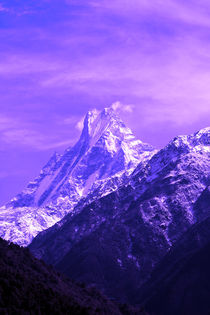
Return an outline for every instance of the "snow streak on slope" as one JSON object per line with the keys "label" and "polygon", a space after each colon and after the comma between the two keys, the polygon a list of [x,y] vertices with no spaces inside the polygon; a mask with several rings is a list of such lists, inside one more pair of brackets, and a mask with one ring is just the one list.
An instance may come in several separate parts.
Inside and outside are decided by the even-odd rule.
{"label": "snow streak on slope", "polygon": [[114,111],[110,108],[106,108],[100,113],[94,110],[89,112],[86,116],[84,122],[84,127],[80,138],[74,147],[67,149],[63,155],[54,154],[50,160],[35,180],[29,184],[25,190],[14,198],[5,206],[0,209],[0,222],[1,232],[0,236],[22,245],[27,245],[37,233],[51,226],[61,219],[66,214],[72,211],[80,199],[86,197],[89,193],[89,198],[95,198],[94,194],[98,191],[100,196],[117,188],[122,182],[121,178],[125,177],[132,172],[139,162],[149,159],[155,152],[151,146],[136,139],[132,133],[116,115]]}

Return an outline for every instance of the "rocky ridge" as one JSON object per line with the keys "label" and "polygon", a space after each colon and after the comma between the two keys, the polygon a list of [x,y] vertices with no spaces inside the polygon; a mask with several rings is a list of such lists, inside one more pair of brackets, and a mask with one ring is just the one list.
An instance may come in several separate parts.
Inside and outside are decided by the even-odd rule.
{"label": "rocky ridge", "polygon": [[67,213],[71,213],[78,202],[88,196],[86,200],[96,199],[118,188],[141,160],[144,161],[150,158],[156,152],[151,146],[136,139],[129,128],[128,129],[111,108],[107,108],[100,112],[95,110],[89,111],[85,118],[83,130],[80,139],[73,147],[66,150],[63,155],[55,153],[41,171],[39,176],[33,181],[19,194],[7,204],[0,208],[0,236],[6,239],[25,246],[29,244],[33,238],[40,232],[50,227],[63,218]]}
{"label": "rocky ridge", "polygon": [[210,150],[210,128],[205,128],[192,135],[186,136],[179,136],[174,139],[164,148],[155,154],[146,163],[140,162],[127,181],[113,192],[91,202],[82,205],[75,216],[68,215],[62,220],[51,228],[39,234],[33,241],[30,247],[34,254],[42,258],[47,262],[55,265],[59,270],[76,279],[95,284],[109,296],[134,303],[134,297],[137,293],[139,288],[147,279],[154,266],[160,261],[170,248],[192,225],[204,219],[210,212],[210,202],[202,213],[196,210],[197,204],[202,200],[201,196],[206,190],[209,184]]}

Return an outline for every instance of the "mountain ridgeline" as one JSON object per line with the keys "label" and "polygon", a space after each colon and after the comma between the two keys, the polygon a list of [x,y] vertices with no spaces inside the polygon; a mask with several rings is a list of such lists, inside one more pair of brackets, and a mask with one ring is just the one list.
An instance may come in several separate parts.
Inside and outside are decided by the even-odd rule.
{"label": "mountain ridgeline", "polygon": [[107,179],[109,182],[100,194],[105,194],[119,186],[126,176],[131,173],[140,161],[146,160],[155,152],[153,147],[136,139],[132,133],[116,115],[114,111],[110,108],[106,108],[100,113],[94,110],[87,113],[84,122],[84,127],[80,138],[77,143],[73,147],[66,150],[63,155],[54,154],[35,180],[29,183],[27,187],[7,204],[0,209],[0,236],[6,239],[25,246],[29,244],[33,238],[40,232],[50,227],[64,217],[67,213],[72,212],[74,208],[79,201],[101,186],[102,181],[104,186]]}
{"label": "mountain ridgeline", "polygon": [[197,205],[199,203],[209,184],[209,143],[210,129],[206,128],[190,136],[180,136],[171,141],[167,146],[155,154],[145,163],[140,163],[129,177],[125,184],[109,194],[77,207],[77,210],[73,216],[69,214],[62,220],[51,228],[41,233],[31,242],[30,249],[35,255],[56,266],[56,268],[71,277],[89,283],[93,283],[108,295],[119,300],[125,300],[131,303],[135,303],[139,288],[147,279],[154,267],[164,256],[173,244],[194,224],[201,221],[209,215],[210,211],[209,196],[203,209],[199,211]]}
{"label": "mountain ridgeline", "polygon": [[[205,260],[205,250],[208,246],[208,237],[204,234],[206,241],[196,247],[196,251],[192,253],[190,239],[187,234],[204,222],[208,223],[210,215],[210,198],[209,194],[210,174],[210,128],[205,128],[191,135],[177,136],[165,147],[159,151],[135,138],[132,133],[116,115],[112,109],[106,109],[99,113],[95,111],[89,112],[85,118],[83,131],[79,140],[74,147],[66,150],[62,156],[54,155],[35,180],[29,184],[25,190],[0,210],[1,237],[22,245],[28,245],[32,253],[71,278],[95,286],[111,298],[123,302],[145,305],[148,310],[155,314],[181,314],[182,307],[186,314],[199,314],[190,312],[189,299],[177,301],[178,308],[174,308],[171,301],[179,298],[179,287],[174,279],[170,278],[170,270],[174,276],[176,267],[175,260],[180,268],[176,270],[181,282],[185,286],[184,262],[189,265],[189,270],[193,270],[189,256],[198,264],[200,250]],[[197,292],[195,286],[199,282],[201,287],[205,284],[198,278],[188,282],[193,297]],[[186,249],[185,256],[179,256],[182,248]],[[164,295],[168,296],[169,302],[164,304]],[[170,295],[170,287],[175,291]],[[160,295],[156,294],[160,287]],[[193,304],[196,311],[198,305]],[[168,269],[164,267],[168,264]]]}

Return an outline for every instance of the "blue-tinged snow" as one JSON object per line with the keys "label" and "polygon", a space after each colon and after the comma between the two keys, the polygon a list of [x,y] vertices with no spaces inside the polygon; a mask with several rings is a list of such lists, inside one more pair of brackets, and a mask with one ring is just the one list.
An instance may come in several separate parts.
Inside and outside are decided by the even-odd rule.
{"label": "blue-tinged snow", "polygon": [[85,118],[83,130],[80,138],[74,146],[66,150],[63,155],[54,154],[35,180],[31,181],[26,188],[6,205],[0,209],[0,236],[7,239],[22,245],[27,245],[41,231],[50,227],[60,220],[68,213],[72,211],[79,201],[89,195],[88,200],[93,199],[106,194],[113,190],[117,189],[140,162],[149,159],[155,152],[153,147],[136,139],[131,130],[124,125],[124,124],[111,108],[107,108],[100,112],[94,110],[88,112]]}

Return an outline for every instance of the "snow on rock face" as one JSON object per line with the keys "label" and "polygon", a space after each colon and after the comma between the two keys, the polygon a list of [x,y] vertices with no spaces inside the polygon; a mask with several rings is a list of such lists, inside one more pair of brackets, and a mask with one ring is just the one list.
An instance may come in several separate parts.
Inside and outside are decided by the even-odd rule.
{"label": "snow on rock face", "polygon": [[[136,139],[129,128],[128,129],[111,108],[107,108],[100,112],[94,110],[88,112],[84,120],[84,126],[79,140],[73,147],[66,150],[63,155],[54,154],[35,180],[29,183],[26,188],[6,205],[0,209],[0,236],[22,245],[27,245],[37,233],[53,225],[69,212],[71,212],[80,199],[86,197],[89,193],[89,199],[94,198],[94,194],[100,193],[100,196],[107,193],[106,191],[115,190],[122,182],[117,174],[131,173],[139,162],[149,159],[155,152],[153,147]],[[116,179],[112,179],[116,174]],[[100,185],[104,189],[99,189]]]}
{"label": "snow on rock face", "polygon": [[[89,194],[83,203],[78,204],[79,209],[73,217],[69,214],[58,223],[46,231],[42,232],[32,241],[30,248],[38,258],[42,258],[47,262],[56,266],[60,271],[64,272],[69,276],[78,280],[94,283],[108,295],[119,299],[123,296],[131,303],[136,290],[147,278],[152,269],[160,260],[174,243],[185,233],[187,229],[195,223],[201,221],[210,215],[209,185],[210,181],[210,153],[209,149],[210,145],[209,139],[210,129],[206,128],[193,135],[176,137],[164,148],[156,153],[148,160],[141,161],[130,176],[122,175],[109,178],[93,191],[93,197]],[[100,193],[119,180],[121,181],[117,188],[107,194]],[[101,271],[90,275],[89,269]],[[118,292],[120,287],[123,292]]]}

